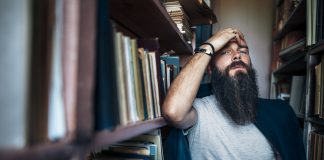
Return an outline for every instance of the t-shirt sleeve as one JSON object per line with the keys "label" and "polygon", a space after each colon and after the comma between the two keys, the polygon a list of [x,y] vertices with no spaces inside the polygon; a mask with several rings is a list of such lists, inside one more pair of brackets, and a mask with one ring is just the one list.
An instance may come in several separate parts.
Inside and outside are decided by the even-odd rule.
{"label": "t-shirt sleeve", "polygon": [[188,135],[189,134],[194,130],[198,128],[199,128],[200,117],[201,111],[199,111],[203,108],[200,106],[203,106],[203,102],[202,99],[198,98],[196,98],[193,103],[192,106],[193,104],[193,109],[196,111],[197,115],[197,120],[195,124],[189,128],[187,129],[182,130],[184,135]]}

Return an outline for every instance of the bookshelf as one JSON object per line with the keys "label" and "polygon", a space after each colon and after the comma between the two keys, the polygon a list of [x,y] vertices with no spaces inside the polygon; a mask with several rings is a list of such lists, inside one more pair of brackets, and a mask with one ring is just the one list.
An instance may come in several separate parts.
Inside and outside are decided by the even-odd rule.
{"label": "bookshelf", "polygon": [[[179,55],[192,55],[193,51],[192,47],[183,39],[179,30],[168,14],[163,4],[160,0],[143,0],[139,1],[117,0],[110,0],[104,2],[100,0],[91,1],[85,0],[51,0],[47,3],[41,0],[34,0],[31,5],[42,8],[40,4],[44,5],[42,10],[36,12],[43,16],[33,19],[34,24],[33,29],[38,29],[45,30],[47,34],[33,34],[37,39],[32,42],[35,47],[41,44],[45,44],[43,50],[36,52],[41,55],[52,55],[52,38],[56,35],[50,30],[55,28],[55,23],[58,23],[54,17],[58,4],[62,17],[61,22],[62,30],[59,34],[62,40],[60,49],[62,57],[62,80],[64,84],[63,92],[65,108],[66,130],[66,134],[53,142],[45,138],[37,139],[39,134],[32,135],[36,140],[28,144],[22,149],[4,150],[0,150],[0,159],[85,159],[89,152],[111,144],[118,143],[163,127],[167,125],[166,121],[161,117],[114,126],[110,129],[96,130],[95,125],[96,118],[94,100],[95,102],[96,80],[96,69],[98,52],[97,48],[98,26],[98,17],[99,4],[107,5],[110,17],[116,24],[124,34],[137,39],[158,37],[160,47],[159,54],[172,50]],[[200,15],[192,19],[195,24],[209,24],[217,22],[216,17],[211,8],[204,8],[207,10],[199,13],[191,12],[195,15]],[[47,119],[48,108],[45,102],[32,110],[39,114],[44,114],[45,117],[36,117],[30,116],[35,113],[29,113],[30,118],[37,124],[29,124],[29,133],[35,133],[33,128],[38,125],[44,125],[42,129],[46,128],[46,124],[42,124],[39,119]],[[45,61],[41,62],[41,59],[35,59],[39,66],[51,66]],[[41,78],[45,77],[44,84],[49,83],[50,76],[44,73]],[[45,23],[40,23],[44,17],[52,17]],[[47,88],[39,90],[43,92],[48,92]],[[36,97],[35,103],[39,100]],[[46,11],[46,7],[51,9]],[[46,56],[42,58],[47,60]]]}
{"label": "bookshelf", "polygon": [[[305,33],[306,41],[303,48],[299,50],[291,50],[286,55],[290,56],[285,57],[286,61],[282,60],[281,65],[273,72],[274,76],[283,76],[304,75],[306,83],[304,87],[304,95],[301,97],[305,100],[302,106],[305,109],[300,113],[296,113],[297,117],[302,120],[304,143],[308,159],[323,159],[319,157],[323,155],[324,151],[323,147],[319,145],[322,141],[324,126],[322,115],[323,108],[321,108],[323,103],[323,88],[321,87],[323,84],[323,77],[321,77],[324,70],[316,71],[315,67],[323,61],[324,45],[322,29],[323,31],[323,18],[322,14],[324,9],[322,1],[314,0],[307,1],[305,0],[301,0],[298,6],[290,13],[286,10],[289,14],[288,18],[281,30],[280,30],[273,36],[274,41],[278,42],[283,41],[289,32],[296,30],[301,30]],[[277,16],[280,11],[279,8],[282,5],[289,4],[289,0],[281,0],[277,7]],[[317,83],[320,78],[320,84]],[[318,99],[320,103],[316,103]],[[296,45],[299,42],[295,42]],[[283,49],[290,48],[288,47]]]}

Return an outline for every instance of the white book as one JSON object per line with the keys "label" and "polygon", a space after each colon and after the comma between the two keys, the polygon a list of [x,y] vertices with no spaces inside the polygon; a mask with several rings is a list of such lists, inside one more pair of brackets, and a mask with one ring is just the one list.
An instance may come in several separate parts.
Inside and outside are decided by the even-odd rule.
{"label": "white book", "polygon": [[124,35],[123,40],[124,54],[123,52],[124,59],[123,63],[124,67],[125,70],[123,72],[125,77],[124,82],[126,85],[126,96],[127,110],[129,121],[130,122],[135,122],[139,120],[139,118],[137,114],[136,102],[135,89],[135,83],[134,85],[135,80],[134,78],[133,61],[131,47],[131,41],[129,37],[125,36]]}
{"label": "white book", "polygon": [[153,101],[153,97],[151,85],[150,71],[149,66],[148,53],[142,48],[140,48],[139,51],[140,57],[142,64],[143,75],[144,83],[144,88],[145,92],[146,102],[147,118],[149,119],[153,119],[154,117],[153,107],[154,107]]}
{"label": "white book", "polygon": [[160,103],[159,90],[159,83],[157,73],[158,75],[157,70],[156,55],[156,53],[154,52],[149,52],[149,57],[151,73],[152,86],[154,99],[154,109],[156,117],[160,117],[161,115]]}
{"label": "white book", "polygon": [[116,61],[115,59],[116,65],[116,73],[117,83],[118,81],[116,88],[117,86],[117,92],[119,112],[120,122],[121,125],[126,125],[128,121],[126,101],[125,96],[126,98],[126,85],[124,82],[125,80],[124,73],[123,56],[122,58],[123,53],[122,40],[122,33],[118,32],[116,33],[115,34],[115,47]]}

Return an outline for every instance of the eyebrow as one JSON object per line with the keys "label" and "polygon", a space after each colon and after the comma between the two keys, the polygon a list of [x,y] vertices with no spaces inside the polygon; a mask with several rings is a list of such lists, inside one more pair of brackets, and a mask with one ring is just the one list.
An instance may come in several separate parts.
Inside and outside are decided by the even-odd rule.
{"label": "eyebrow", "polygon": [[[238,43],[237,42],[238,48],[238,49],[243,48],[245,48],[249,50],[248,46],[246,45],[241,45]],[[229,43],[227,44],[222,48],[224,49],[229,47]]]}
{"label": "eyebrow", "polygon": [[244,48],[249,49],[247,45],[239,45],[238,43],[239,49],[242,48]]}

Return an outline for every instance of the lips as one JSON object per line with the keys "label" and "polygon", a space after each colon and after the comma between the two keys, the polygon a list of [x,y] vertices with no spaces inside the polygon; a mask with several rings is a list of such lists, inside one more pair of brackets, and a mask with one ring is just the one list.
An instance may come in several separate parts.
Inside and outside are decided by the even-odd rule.
{"label": "lips", "polygon": [[245,66],[241,65],[234,65],[236,66],[232,66],[231,69],[236,69],[240,68],[241,69],[245,69]]}

